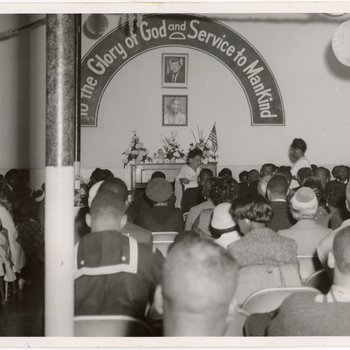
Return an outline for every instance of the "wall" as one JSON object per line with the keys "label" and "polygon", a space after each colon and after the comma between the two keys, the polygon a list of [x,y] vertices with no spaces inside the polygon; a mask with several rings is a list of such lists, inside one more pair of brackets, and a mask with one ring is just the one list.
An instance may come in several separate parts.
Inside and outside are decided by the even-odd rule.
{"label": "wall", "polygon": [[[337,62],[331,50],[330,44],[333,34],[341,22],[331,21],[320,15],[312,15],[309,22],[304,22],[308,15],[275,15],[254,15],[254,21],[245,21],[246,15],[232,16],[233,20],[226,20],[222,15],[223,22],[241,34],[260,51],[274,74],[281,90],[285,108],[286,126],[251,126],[248,104],[244,94],[237,80],[226,68],[213,58],[203,53],[186,48],[179,49],[170,47],[154,50],[141,55],[127,64],[116,74],[107,87],[102,98],[98,118],[98,128],[82,128],[82,168],[103,167],[122,168],[122,157],[121,153],[128,144],[132,130],[136,129],[139,135],[149,149],[154,153],[161,144],[162,135],[169,135],[171,130],[177,130],[179,143],[186,149],[192,140],[191,129],[196,133],[197,126],[207,134],[216,120],[219,143],[219,165],[240,169],[260,165],[264,162],[271,162],[279,164],[288,164],[287,151],[293,137],[303,137],[309,145],[308,156],[313,163],[331,164],[348,163],[347,153],[343,151],[343,145],[348,133],[350,120],[348,114],[350,103],[350,70]],[[175,89],[161,89],[161,52],[177,52],[189,54],[189,86],[187,90],[180,89],[177,93],[189,95],[189,127],[161,127],[161,94],[173,94]],[[85,53],[93,42],[84,37],[83,48]],[[110,23],[109,31],[116,22],[116,16],[108,16]],[[268,16],[271,20],[265,21]]]}

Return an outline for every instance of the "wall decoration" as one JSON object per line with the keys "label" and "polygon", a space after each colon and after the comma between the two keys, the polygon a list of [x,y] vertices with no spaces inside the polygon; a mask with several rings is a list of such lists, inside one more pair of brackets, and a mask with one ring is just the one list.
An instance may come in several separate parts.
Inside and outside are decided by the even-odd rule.
{"label": "wall decoration", "polygon": [[181,95],[163,95],[162,106],[162,126],[187,126],[188,122],[188,107],[187,109],[188,100],[187,102],[188,97]]}
{"label": "wall decoration", "polygon": [[[280,90],[272,71],[262,56],[252,44],[237,32],[216,20],[198,15],[176,14],[151,14],[143,16],[137,28],[130,29],[129,24],[125,23],[112,30],[91,48],[83,58],[81,66],[81,126],[97,126],[97,119],[99,107],[104,91],[114,75],[129,61],[145,52],[166,46],[191,48],[213,57],[231,71],[239,82],[246,96],[249,105],[252,125],[285,125],[284,109]],[[171,125],[167,123],[163,125]]]}
{"label": "wall decoration", "polygon": [[188,66],[188,54],[168,54],[164,53],[162,56],[162,86],[168,88],[187,88]]}

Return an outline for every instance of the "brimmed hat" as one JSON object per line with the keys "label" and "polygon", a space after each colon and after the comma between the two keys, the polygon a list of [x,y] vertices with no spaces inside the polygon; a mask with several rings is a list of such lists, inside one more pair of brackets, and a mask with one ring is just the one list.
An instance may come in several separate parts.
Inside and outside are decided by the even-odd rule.
{"label": "brimmed hat", "polygon": [[222,203],[218,205],[217,205],[214,210],[213,215],[211,222],[211,226],[215,229],[222,230],[233,229],[236,225],[230,213],[231,203]]}
{"label": "brimmed hat", "polygon": [[295,210],[300,211],[306,214],[311,214],[316,213],[316,212],[318,208],[318,201],[316,195],[313,190],[307,187],[300,187],[302,188],[298,189],[292,198],[291,201],[292,208]]}
{"label": "brimmed hat", "polygon": [[146,188],[146,196],[154,202],[163,202],[168,200],[171,196],[173,192],[173,189],[171,183],[166,180],[162,178],[156,178],[149,181]]}

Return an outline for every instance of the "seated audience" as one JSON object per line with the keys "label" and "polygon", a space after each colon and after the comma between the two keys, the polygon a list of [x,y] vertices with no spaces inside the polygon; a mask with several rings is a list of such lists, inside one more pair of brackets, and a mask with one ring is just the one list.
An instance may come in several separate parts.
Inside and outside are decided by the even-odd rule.
{"label": "seated audience", "polygon": [[312,172],[311,168],[305,167],[300,169],[299,169],[297,173],[297,181],[299,185],[300,186],[298,186],[292,189],[296,192],[300,187],[304,186],[304,182],[306,178],[308,178],[312,176]]}
{"label": "seated audience", "polygon": [[257,188],[257,192],[262,196],[265,198],[266,198],[266,195],[267,185],[270,180],[272,176],[270,175],[268,175],[260,179]]}
{"label": "seated audience", "polygon": [[126,222],[126,205],[123,196],[107,191],[99,191],[91,203],[90,213],[87,218],[93,231],[82,237],[75,247],[74,275],[75,285],[75,315],[127,315],[143,319],[145,314],[146,306],[154,292],[156,285],[160,282],[163,259],[159,252],[152,254],[152,246],[139,243],[132,237],[123,235],[120,230]]}
{"label": "seated audience", "polygon": [[164,265],[162,283],[161,289],[156,295],[158,299],[163,298],[157,302],[163,308],[164,318],[164,336],[223,336],[227,325],[227,320],[234,308],[234,294],[237,277],[237,268],[234,260],[225,249],[210,241],[204,241],[193,235],[184,235],[182,239],[177,241],[170,249]]}
{"label": "seated audience", "polygon": [[88,185],[88,189],[90,189],[94,184],[98,182],[103,181],[109,178],[113,178],[114,177],[113,173],[109,170],[108,169],[104,169],[96,168],[92,173],[90,177],[90,180]]}
{"label": "seated audience", "polygon": [[[126,185],[122,179],[118,178],[111,178],[97,183],[89,190],[88,204],[90,208],[92,201],[97,193],[100,191],[104,191],[116,193],[122,197],[127,208],[129,206],[128,195],[128,190]],[[121,229],[121,232],[127,235],[130,235],[136,239],[140,243],[152,243],[152,235],[151,231],[145,229],[128,221]]]}
{"label": "seated audience", "polygon": [[188,152],[186,163],[180,170],[178,174],[175,179],[175,194],[176,198],[175,207],[181,208],[182,199],[183,193],[186,189],[195,187],[199,186],[197,181],[200,170],[199,167],[202,161],[203,153],[198,147]]}
{"label": "seated audience", "polygon": [[[324,267],[328,266],[327,265],[327,261],[328,255],[332,248],[334,237],[339,230],[346,227],[350,226],[350,219],[346,219],[348,220],[343,221],[340,227],[335,230],[324,238],[323,239],[318,245],[317,250],[317,252],[319,259]],[[348,212],[350,212],[350,183],[348,182],[346,186],[346,198],[345,202]]]}
{"label": "seated audience", "polygon": [[300,286],[301,282],[298,268],[297,253],[297,248],[295,240],[283,237],[265,226],[271,221],[272,215],[272,211],[266,199],[258,194],[249,194],[245,196],[237,199],[232,206],[232,212],[234,219],[238,223],[241,233],[245,236],[228,246],[228,248],[234,258],[237,260],[239,268],[239,282],[237,288],[236,295],[238,303],[242,304],[247,297],[258,290],[271,287]]}
{"label": "seated audience", "polygon": [[210,197],[210,195],[211,189],[217,179],[217,178],[213,177],[206,181],[206,182],[203,187],[202,192],[203,197],[207,199],[203,202],[191,208],[187,216],[185,225],[185,229],[186,231],[190,231],[191,230],[194,223],[202,211],[206,209],[213,209],[215,206],[213,202]]}
{"label": "seated audience", "polygon": [[316,255],[316,249],[319,242],[332,231],[316,223],[315,218],[318,208],[318,202],[315,193],[309,188],[301,187],[295,194],[291,200],[291,210],[293,218],[298,222],[288,229],[279,231],[278,233],[283,236],[294,240],[297,244],[297,250],[298,256],[311,256]]}
{"label": "seated audience", "polygon": [[286,229],[291,227],[294,223],[290,213],[286,198],[288,190],[288,185],[287,181],[283,175],[274,175],[270,180],[267,185],[267,199],[269,200],[270,204],[273,214],[272,219],[267,225],[271,229],[276,232],[280,230]]}
{"label": "seated audience", "polygon": [[243,172],[239,173],[239,188],[240,186],[239,194],[240,196],[245,194],[249,192],[248,175],[250,174],[246,171],[241,171]]}
{"label": "seated audience", "polygon": [[221,203],[215,207],[211,221],[210,227],[210,231],[216,243],[226,249],[228,245],[234,242],[239,239],[240,239],[240,235],[237,231],[237,225],[233,220],[232,216],[230,212],[231,207],[231,203]]}
{"label": "seated audience", "polygon": [[269,314],[254,314],[249,317],[245,326],[246,335],[251,336],[261,336],[265,335],[272,336],[349,336],[350,334],[350,265],[350,227],[345,227],[338,231],[334,239],[332,250],[329,254],[328,261],[329,266],[334,270],[334,282],[328,294],[326,295],[314,293],[295,293],[288,297],[276,311]]}
{"label": "seated audience", "polygon": [[[310,164],[309,160],[305,157],[305,153],[307,149],[307,145],[305,141],[303,139],[299,138],[295,138],[292,143],[289,150],[289,157],[292,164],[293,162],[293,168],[292,166],[291,172],[293,179],[291,184],[291,188],[296,188],[301,185],[298,183],[297,178],[297,174],[299,170],[300,169],[305,167],[310,168]],[[311,173],[309,176],[313,175]]]}
{"label": "seated audience", "polygon": [[263,164],[260,171],[260,178],[264,178],[266,176],[271,176],[271,177],[275,174],[276,168],[276,166],[275,165],[270,163],[265,163],[267,164]]}
{"label": "seated audience", "polygon": [[[216,206],[221,203],[231,203],[238,197],[239,189],[239,185],[233,178],[223,177],[216,180],[211,188],[210,197],[214,205]],[[192,230],[199,234],[202,239],[211,239],[212,237],[209,228],[213,212],[214,209],[204,209],[200,214],[193,225]]]}
{"label": "seated audience", "polygon": [[208,182],[211,177],[213,177],[213,173],[210,169],[206,168],[202,168],[200,172],[198,178],[198,186],[196,187],[186,189],[183,194],[182,203],[182,212],[185,213],[189,212],[191,208],[203,202],[207,198],[204,198],[203,193],[203,188],[207,181]]}
{"label": "seated audience", "polygon": [[280,175],[284,176],[287,181],[288,186],[287,197],[286,195],[287,203],[289,203],[295,192],[292,188],[291,190],[292,175],[290,169],[289,169],[290,167],[285,166],[280,166],[276,172],[276,175]]}
{"label": "seated audience", "polygon": [[260,176],[258,170],[254,169],[253,169],[249,171],[248,178],[249,192],[255,192],[257,191],[257,187],[260,179]]}
{"label": "seated audience", "polygon": [[228,168],[224,168],[219,172],[218,176],[219,178],[222,177],[232,177],[232,171]]}
{"label": "seated audience", "polygon": [[173,193],[172,185],[166,180],[161,178],[157,178],[149,181],[146,188],[146,196],[152,201],[153,205],[151,208],[140,213],[139,223],[141,227],[145,228],[153,232],[168,231],[182,231],[184,228],[184,223],[181,209],[168,206],[167,202]]}
{"label": "seated audience", "polygon": [[316,171],[315,176],[320,180],[322,187],[323,191],[324,191],[327,185],[330,180],[330,172],[327,168],[323,167],[318,167]]}
{"label": "seated audience", "polygon": [[336,181],[343,184],[347,184],[347,183],[349,179],[349,168],[348,166],[341,165],[334,167],[332,170],[332,174]]}

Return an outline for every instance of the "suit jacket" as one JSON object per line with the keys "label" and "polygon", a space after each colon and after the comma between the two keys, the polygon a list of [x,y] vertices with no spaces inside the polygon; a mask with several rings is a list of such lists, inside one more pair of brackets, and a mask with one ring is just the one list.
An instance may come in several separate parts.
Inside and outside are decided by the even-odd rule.
{"label": "suit jacket", "polygon": [[295,221],[291,216],[289,212],[287,203],[286,202],[278,201],[273,201],[269,203],[271,207],[273,212],[273,216],[272,220],[267,226],[274,231],[277,232],[281,230],[290,228],[295,222]]}
{"label": "suit jacket", "polygon": [[[182,71],[180,70],[177,75],[176,77],[176,81],[173,83],[185,83],[185,77]],[[172,82],[173,76],[173,72],[166,74],[165,79],[165,83],[172,83],[173,81]]]}
{"label": "suit jacket", "polygon": [[205,200],[202,196],[201,191],[202,187],[198,185],[198,187],[186,189],[183,194],[182,202],[181,206],[183,213],[185,213],[189,212],[191,208],[203,202]]}

